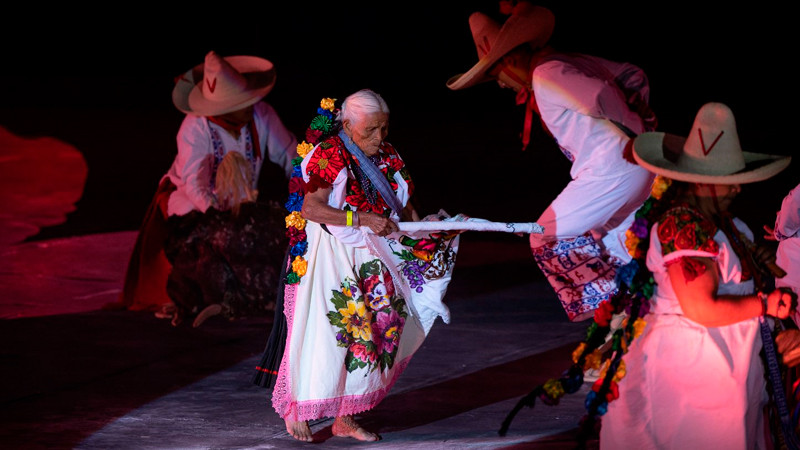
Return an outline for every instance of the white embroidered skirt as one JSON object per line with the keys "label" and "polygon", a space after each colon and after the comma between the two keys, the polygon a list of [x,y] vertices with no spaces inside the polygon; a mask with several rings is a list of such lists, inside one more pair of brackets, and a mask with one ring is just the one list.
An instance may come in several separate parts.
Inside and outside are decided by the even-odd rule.
{"label": "white embroidered skirt", "polygon": [[[373,408],[384,398],[422,343],[431,325],[423,326],[413,313],[402,293],[411,291],[413,295],[429,294],[434,287],[438,288],[436,295],[441,303],[453,264],[448,267],[446,280],[438,285],[413,282],[414,289],[409,289],[407,264],[414,261],[382,259],[366,247],[352,247],[345,245],[314,222],[307,222],[306,227],[308,250],[306,254],[307,271],[298,284],[286,285],[285,310],[287,321],[287,342],[272,396],[273,407],[281,417],[298,421],[354,414]],[[395,239],[379,238],[387,243],[384,250],[390,249],[388,243],[399,245]]]}

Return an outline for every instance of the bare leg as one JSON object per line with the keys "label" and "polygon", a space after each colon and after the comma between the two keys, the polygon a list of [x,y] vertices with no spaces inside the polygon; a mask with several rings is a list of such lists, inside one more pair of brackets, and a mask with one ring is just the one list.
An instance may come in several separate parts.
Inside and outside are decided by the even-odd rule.
{"label": "bare leg", "polygon": [[307,421],[293,421],[287,418],[286,417],[285,421],[287,432],[291,435],[296,439],[300,441],[308,442],[312,442],[313,440],[311,431]]}
{"label": "bare leg", "polygon": [[336,417],[332,428],[333,435],[343,437],[350,437],[362,441],[376,441],[380,439],[380,436],[366,430],[357,423],[353,418],[353,416],[339,416],[341,417]]}

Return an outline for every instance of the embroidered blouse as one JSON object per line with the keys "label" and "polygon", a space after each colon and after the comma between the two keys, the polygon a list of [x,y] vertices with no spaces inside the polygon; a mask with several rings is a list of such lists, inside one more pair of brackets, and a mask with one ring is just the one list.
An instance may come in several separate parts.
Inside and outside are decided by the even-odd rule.
{"label": "embroidered blouse", "polygon": [[[717,257],[719,246],[713,238],[717,231],[715,224],[690,207],[683,205],[672,208],[664,214],[659,222],[657,230],[659,240],[662,246],[665,263],[677,257],[690,256],[696,256]],[[678,249],[682,252],[675,253]]]}
{"label": "embroidered blouse", "polygon": [[[739,258],[725,234],[696,210],[685,205],[679,205],[667,211],[651,230],[650,245],[647,256],[647,267],[652,272],[657,285],[654,295],[651,299],[653,307],[650,313],[661,314],[682,314],[679,302],[672,288],[666,267],[684,257],[705,257],[714,259],[719,276],[718,295],[726,294],[741,295],[752,293],[754,288],[751,275],[744,270]],[[752,231],[739,218],[734,218],[733,223],[744,239],[753,239]]]}
{"label": "embroidered blouse", "polygon": [[178,151],[169,171],[164,177],[169,177],[177,189],[169,196],[168,215],[184,215],[193,210],[204,212],[213,204],[214,195],[213,190],[216,168],[225,153],[232,151],[239,152],[250,161],[254,170],[254,181],[258,180],[264,160],[268,159],[285,170],[288,177],[292,170],[291,159],[297,156],[296,150],[297,142],[295,137],[284,125],[272,106],[262,101],[254,105],[254,133],[249,126],[243,127],[240,138],[236,139],[205,117],[188,114],[184,117],[176,138]]}
{"label": "embroidered blouse", "polygon": [[[338,136],[332,136],[322,142],[306,155],[301,166],[307,192],[313,192],[320,188],[333,187],[328,202],[330,207],[346,210],[372,212],[399,220],[360,169],[357,159],[347,151],[345,145]],[[383,142],[377,154],[371,157],[372,161],[386,177],[401,203],[405,206],[414,190],[414,185],[403,160],[393,146],[387,142]],[[363,241],[360,232],[351,227],[326,225],[332,234],[344,242],[356,246],[363,246]]]}

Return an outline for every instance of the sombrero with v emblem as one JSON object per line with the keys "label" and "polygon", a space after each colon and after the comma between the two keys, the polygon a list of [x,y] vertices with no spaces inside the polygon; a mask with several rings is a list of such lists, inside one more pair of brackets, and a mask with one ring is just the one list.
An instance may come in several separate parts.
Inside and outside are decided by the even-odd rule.
{"label": "sombrero with v emblem", "polygon": [[182,112],[203,116],[211,116],[220,115],[239,110],[256,103],[268,94],[274,86],[276,78],[273,63],[263,58],[252,56],[231,56],[223,58],[212,50],[206,55],[204,63],[196,66],[177,78],[172,94],[174,105]]}
{"label": "sombrero with v emblem", "polygon": [[702,106],[698,112],[688,136],[684,137],[662,132],[646,132],[639,135],[633,140],[633,156],[641,166],[654,173],[676,180],[695,183],[718,184],[743,184],[765,180],[775,175],[787,167],[791,160],[790,156],[755,153],[742,151],[733,114],[729,107],[721,103],[712,102]]}

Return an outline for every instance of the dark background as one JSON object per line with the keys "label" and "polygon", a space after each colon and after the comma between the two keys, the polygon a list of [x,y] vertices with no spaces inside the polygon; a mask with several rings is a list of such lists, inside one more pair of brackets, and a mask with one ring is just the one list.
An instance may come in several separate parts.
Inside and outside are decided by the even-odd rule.
{"label": "dark background", "polygon": [[[24,136],[54,136],[75,146],[84,154],[90,169],[83,196],[64,224],[47,228],[28,240],[137,229],[161,176],[167,171],[175,153],[174,138],[183,116],[171,104],[172,79],[196,64],[212,49],[223,55],[253,54],[275,62],[277,85],[267,98],[291,130],[301,137],[323,96],[341,99],[361,88],[372,88],[384,96],[392,112],[389,138],[409,165],[417,185],[418,205],[424,215],[440,209],[493,220],[534,221],[569,180],[569,163],[537,127],[530,147],[523,153],[519,139],[525,111],[514,103],[514,93],[489,83],[456,92],[445,87],[446,79],[470,68],[477,59],[468,24],[469,13],[479,10],[502,21],[497,2],[471,0],[454,2],[334,2],[184,3],[177,12],[162,4],[97,4],[93,7],[18,5],[15,12],[5,11],[0,34],[0,125]],[[794,154],[795,102],[793,59],[796,32],[792,14],[768,3],[704,5],[660,2],[656,4],[593,2],[589,5],[555,1],[541,3],[554,11],[557,25],[550,43],[557,49],[582,52],[639,65],[651,79],[651,107],[658,113],[661,130],[685,136],[700,105],[711,100],[728,104],[735,113],[744,151]],[[770,181],[747,186],[734,208],[754,229],[771,223],[783,197],[799,180],[795,163]]]}

